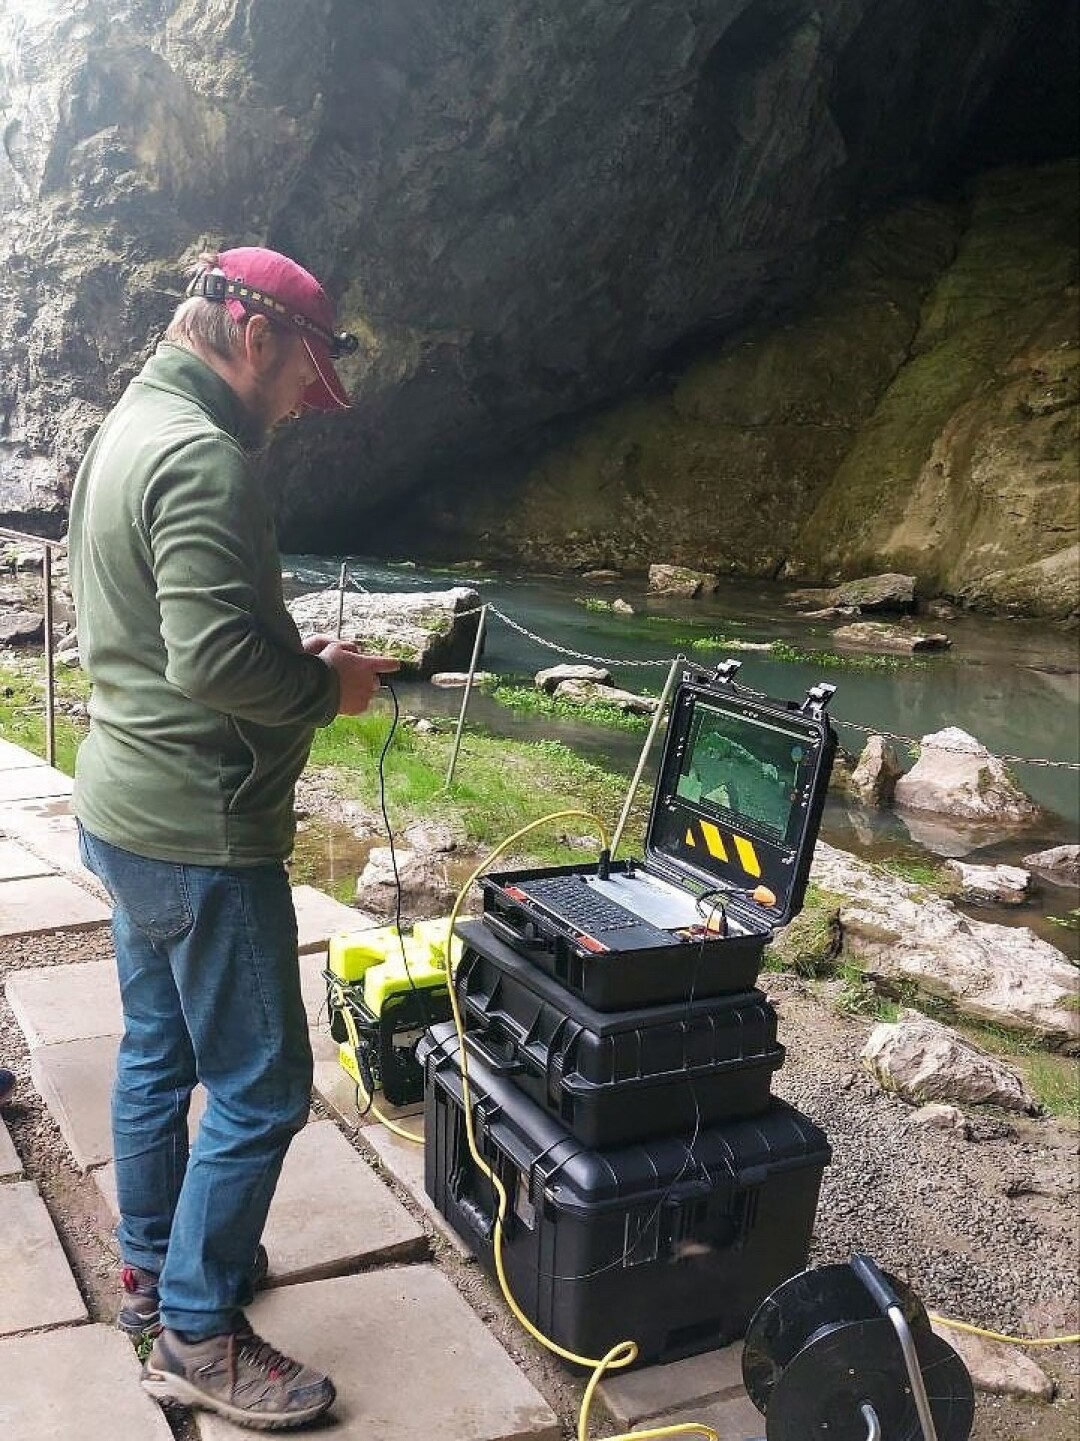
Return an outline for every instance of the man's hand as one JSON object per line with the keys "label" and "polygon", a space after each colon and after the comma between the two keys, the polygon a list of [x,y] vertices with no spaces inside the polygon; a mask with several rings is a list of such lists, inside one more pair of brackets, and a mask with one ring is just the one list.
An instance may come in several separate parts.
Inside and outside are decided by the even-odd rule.
{"label": "man's hand", "polygon": [[359,648],[355,643],[319,633],[309,636],[302,641],[303,648],[308,654],[319,655],[330,645],[336,644],[347,650],[358,653]]}
{"label": "man's hand", "polygon": [[312,652],[337,672],[340,683],[339,714],[353,715],[365,712],[380,687],[380,675],[394,673],[400,669],[400,661],[394,657],[361,655],[353,643],[312,636],[309,640],[325,640],[326,644]]}

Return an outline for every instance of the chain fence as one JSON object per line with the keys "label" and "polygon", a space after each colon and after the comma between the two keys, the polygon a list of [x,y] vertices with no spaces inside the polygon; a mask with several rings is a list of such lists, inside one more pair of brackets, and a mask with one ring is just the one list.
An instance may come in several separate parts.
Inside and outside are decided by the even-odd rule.
{"label": "chain fence", "polygon": [[[528,640],[542,650],[580,662],[619,669],[669,669],[675,657],[660,659],[629,659],[591,654],[567,647],[526,627],[489,601],[469,610],[454,613],[457,620],[477,615],[493,616],[514,632]],[[874,736],[918,750],[923,744],[922,739],[843,719],[834,715],[832,719],[836,725],[867,736]],[[991,758],[1008,765],[1020,765],[1080,772],[1080,762],[1041,757],[989,753]],[[971,754],[970,747],[938,745],[934,749],[960,754]],[[348,575],[343,582],[364,595],[369,593],[368,589]]]}

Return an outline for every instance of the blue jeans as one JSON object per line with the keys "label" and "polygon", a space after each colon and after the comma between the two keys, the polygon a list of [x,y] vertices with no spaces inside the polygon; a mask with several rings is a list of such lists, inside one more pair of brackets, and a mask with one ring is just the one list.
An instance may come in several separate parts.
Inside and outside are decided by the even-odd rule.
{"label": "blue jeans", "polygon": [[[124,1262],[158,1274],[162,1323],[195,1339],[231,1330],[239,1309],[249,1302],[252,1264],[288,1146],[308,1118],[313,1062],[299,979],[296,919],[284,865],[220,868],[150,860],[110,845],[79,827],[83,862],[102,882],[113,900],[113,932],[125,1026],[111,1103],[121,1252]],[[189,1156],[187,1111],[195,1082],[203,1084],[209,1100]]]}

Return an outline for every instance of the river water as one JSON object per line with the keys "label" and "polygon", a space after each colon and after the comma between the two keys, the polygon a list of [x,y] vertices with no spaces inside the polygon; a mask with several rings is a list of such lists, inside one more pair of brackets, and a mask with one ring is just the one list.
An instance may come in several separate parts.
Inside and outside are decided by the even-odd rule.
{"label": "river water", "polygon": [[[481,669],[510,676],[528,676],[542,668],[574,659],[565,650],[604,660],[617,685],[658,693],[676,653],[708,667],[729,655],[742,661],[741,682],[776,697],[800,699],[808,686],[823,679],[838,687],[830,708],[843,749],[858,755],[869,727],[916,739],[951,724],[968,731],[997,755],[1080,762],[1080,657],[1076,638],[1045,624],[960,615],[946,621],[925,620],[924,629],[946,631],[952,649],[880,669],[835,667],[750,651],[691,648],[691,642],[716,635],[749,644],[782,641],[801,651],[838,651],[830,636],[838,621],[808,621],[786,602],[783,586],[762,582],[726,583],[715,596],[694,600],[649,596],[642,581],[592,585],[576,577],[459,572],[380,564],[363,558],[294,556],[285,558],[287,593],[337,587],[344,560],[351,588],[385,591],[441,590],[453,585],[473,586],[490,607]],[[1080,823],[1080,770],[1014,763],[1017,782],[1044,808],[1042,820],[1020,834],[965,828],[934,818],[874,811],[831,797],[821,826],[824,839],[872,859],[898,853],[1016,862],[1027,852],[1077,840]],[[552,738],[628,777],[638,758],[644,735],[561,718],[511,711],[475,690],[469,704],[467,724],[521,739]],[[978,912],[987,919],[1023,920],[1060,945],[1062,930],[1042,923],[1044,913],[1061,914],[1078,904],[1074,889],[1046,885],[1041,901],[1017,914]],[[414,714],[458,717],[462,692],[402,681],[398,689],[404,707]],[[585,602],[609,603],[619,596],[636,612],[628,617]],[[508,620],[540,639],[522,635]]]}

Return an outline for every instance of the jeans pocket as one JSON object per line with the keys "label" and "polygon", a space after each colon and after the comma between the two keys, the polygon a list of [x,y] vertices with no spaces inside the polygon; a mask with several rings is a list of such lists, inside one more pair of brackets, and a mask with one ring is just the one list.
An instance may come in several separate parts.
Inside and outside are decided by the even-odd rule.
{"label": "jeans pocket", "polygon": [[179,936],[191,928],[193,913],[185,869],[182,864],[143,857],[107,843],[80,827],[80,846],[84,862],[106,888],[116,907],[123,910],[133,925],[154,941],[163,941]]}

